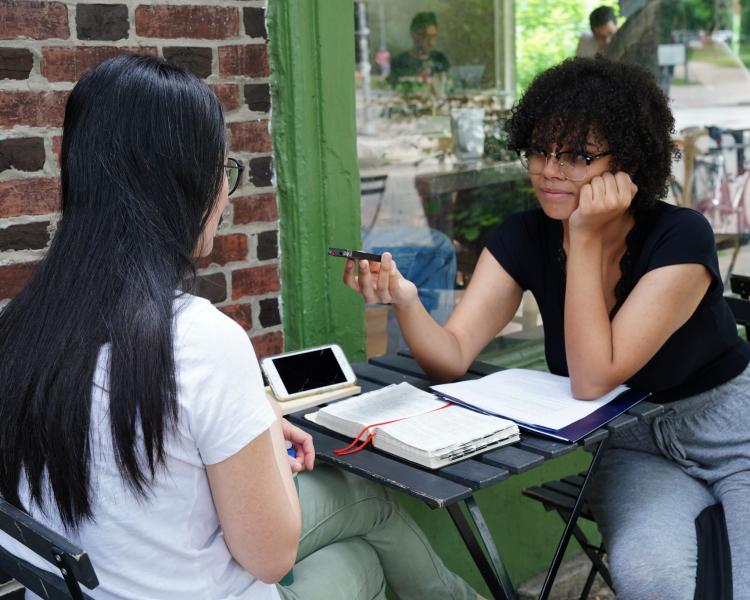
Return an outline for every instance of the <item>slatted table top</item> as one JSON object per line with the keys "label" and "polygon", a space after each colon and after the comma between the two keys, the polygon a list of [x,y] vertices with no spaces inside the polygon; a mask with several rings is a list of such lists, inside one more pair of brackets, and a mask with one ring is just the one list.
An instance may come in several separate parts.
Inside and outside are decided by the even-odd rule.
{"label": "slatted table top", "polygon": [[[290,420],[313,434],[317,455],[321,460],[402,491],[423,501],[432,508],[443,508],[471,496],[475,491],[495,484],[511,476],[537,467],[547,461],[574,451],[579,444],[557,441],[523,432],[519,443],[495,449],[439,469],[433,470],[413,464],[370,447],[360,452],[339,457],[333,451],[344,446],[351,440],[320,427],[305,419],[303,415],[317,409],[309,409],[289,415]],[[369,363],[356,363],[353,367],[363,392],[371,391],[394,383],[407,382],[421,389],[427,389],[431,383],[413,358],[401,355],[387,355],[371,359]],[[662,406],[642,401],[626,413],[581,440],[580,445],[588,447],[606,438],[610,432],[629,427],[641,420],[650,420],[664,411]],[[463,379],[477,378],[497,371],[498,367],[486,363],[474,362]]]}

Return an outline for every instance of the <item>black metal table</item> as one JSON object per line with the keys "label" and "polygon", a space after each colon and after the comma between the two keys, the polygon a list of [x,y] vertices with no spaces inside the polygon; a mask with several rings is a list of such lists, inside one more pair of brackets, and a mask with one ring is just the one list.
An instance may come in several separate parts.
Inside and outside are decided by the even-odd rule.
{"label": "black metal table", "polygon": [[[663,412],[663,406],[643,401],[602,428],[593,432],[577,444],[562,442],[522,432],[521,441],[436,470],[426,469],[369,447],[361,452],[339,457],[333,452],[350,440],[329,430],[320,427],[305,419],[303,415],[317,409],[309,409],[287,416],[290,420],[313,435],[317,456],[323,461],[418,498],[430,507],[447,509],[456,527],[494,598],[507,600],[516,599],[516,593],[479,507],[474,498],[475,491],[491,486],[514,475],[537,467],[546,461],[570,453],[580,446],[592,453],[592,459],[554,555],[539,597],[544,599],[548,596],[580,512],[590,480],[605,448],[610,433],[633,426],[640,420],[649,420]],[[371,391],[393,383],[407,382],[421,389],[427,389],[431,382],[411,356],[399,354],[382,356],[353,366],[363,391]],[[475,361],[463,379],[474,379],[497,371],[500,367]],[[460,508],[462,502],[469,516],[479,535],[478,539]]]}

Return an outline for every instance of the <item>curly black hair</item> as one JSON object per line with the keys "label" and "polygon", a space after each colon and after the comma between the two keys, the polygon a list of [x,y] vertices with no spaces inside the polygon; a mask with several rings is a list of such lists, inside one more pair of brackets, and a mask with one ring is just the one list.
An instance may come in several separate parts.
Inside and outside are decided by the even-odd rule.
{"label": "curly black hair", "polygon": [[668,105],[668,100],[651,74],[641,66],[597,58],[570,58],[537,76],[514,108],[507,124],[509,148],[518,152],[531,148],[548,149],[551,145],[564,146],[583,153],[590,133],[599,143],[604,142],[612,153],[612,171],[626,171],[639,188],[630,207],[635,214],[654,205],[655,201],[666,196],[673,157],[680,155],[671,139],[675,122]]}

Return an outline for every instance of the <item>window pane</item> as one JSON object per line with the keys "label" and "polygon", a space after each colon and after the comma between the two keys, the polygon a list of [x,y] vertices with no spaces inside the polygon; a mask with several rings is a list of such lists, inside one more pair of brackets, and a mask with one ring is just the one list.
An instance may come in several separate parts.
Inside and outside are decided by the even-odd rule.
{"label": "window pane", "polygon": [[[675,141],[682,148],[682,157],[675,162],[669,200],[702,211],[716,229],[717,241],[729,247],[719,258],[726,273],[732,261],[750,271],[745,242],[750,214],[744,202],[746,144],[750,143],[750,79],[746,63],[750,58],[744,37],[750,32],[750,3],[704,0],[539,0],[531,3],[500,0],[364,0],[355,3],[357,66],[355,75],[358,137],[357,147],[362,183],[362,229],[364,250],[375,252],[391,251],[402,273],[417,284],[423,304],[440,323],[445,320],[465,290],[489,232],[508,215],[536,205],[525,168],[505,144],[504,126],[514,101],[538,74],[570,56],[603,54],[611,59],[636,62],[651,71],[669,97],[676,121]],[[368,328],[387,331],[390,351],[399,348],[400,338],[393,316],[383,307],[368,310]],[[534,337],[539,324],[533,301],[527,297],[507,332]],[[385,334],[372,343],[370,352],[385,350]]]}
{"label": "window pane", "polygon": [[[488,232],[506,215],[532,205],[527,176],[516,156],[505,148],[503,126],[514,97],[513,57],[504,55],[501,31],[513,23],[505,20],[500,0],[448,1],[371,0],[357,4],[357,102],[358,152],[362,182],[362,229],[364,250],[377,253],[391,251],[401,272],[418,286],[422,303],[439,322],[445,321],[468,283]],[[398,349],[400,339],[393,315],[386,317],[383,310],[370,309],[367,320],[380,319],[380,330],[387,329],[390,350]],[[390,319],[387,327],[381,322]]]}

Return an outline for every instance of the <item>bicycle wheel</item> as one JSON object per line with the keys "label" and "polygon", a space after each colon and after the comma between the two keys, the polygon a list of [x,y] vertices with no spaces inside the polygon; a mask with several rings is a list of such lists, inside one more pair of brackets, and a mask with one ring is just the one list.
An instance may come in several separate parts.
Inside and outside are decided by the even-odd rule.
{"label": "bicycle wheel", "polygon": [[720,232],[724,225],[721,207],[721,189],[722,181],[720,164],[712,159],[709,154],[706,158],[696,159],[690,183],[691,187],[692,207],[706,217],[715,232]]}
{"label": "bicycle wheel", "polygon": [[686,207],[686,200],[684,196],[684,191],[682,185],[673,177],[670,181],[669,185],[668,194],[668,199],[674,204],[678,206]]}

